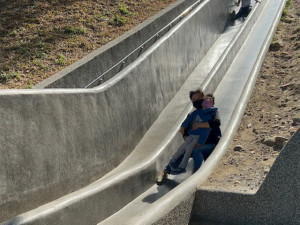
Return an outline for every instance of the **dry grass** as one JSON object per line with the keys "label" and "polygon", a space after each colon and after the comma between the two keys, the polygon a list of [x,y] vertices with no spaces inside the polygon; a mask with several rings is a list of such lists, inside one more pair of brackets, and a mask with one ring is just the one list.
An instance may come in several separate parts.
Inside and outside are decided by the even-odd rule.
{"label": "dry grass", "polygon": [[96,0],[88,0],[84,1],[74,0],[67,0],[63,1],[53,0],[18,0],[14,1],[0,0],[0,89],[15,88],[30,88],[37,83],[45,79],[81,58],[96,49],[104,45],[170,5],[176,0]]}

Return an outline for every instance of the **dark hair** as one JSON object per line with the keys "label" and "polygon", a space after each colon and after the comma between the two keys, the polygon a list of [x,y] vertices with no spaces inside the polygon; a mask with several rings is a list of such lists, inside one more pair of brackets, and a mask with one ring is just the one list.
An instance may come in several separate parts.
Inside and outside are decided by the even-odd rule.
{"label": "dark hair", "polygon": [[215,104],[215,99],[213,95],[214,94],[208,93],[210,94],[206,94],[204,97],[204,99],[210,99],[214,102],[212,103]]}
{"label": "dark hair", "polygon": [[202,99],[204,96],[204,92],[203,94],[202,90],[198,89],[194,91],[190,91],[189,96],[191,100],[193,98],[191,97],[195,94],[199,94],[202,95]]}

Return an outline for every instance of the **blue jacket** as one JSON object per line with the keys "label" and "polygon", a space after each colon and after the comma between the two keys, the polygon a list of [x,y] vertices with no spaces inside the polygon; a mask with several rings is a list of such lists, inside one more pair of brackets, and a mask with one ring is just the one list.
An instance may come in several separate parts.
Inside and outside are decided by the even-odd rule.
{"label": "blue jacket", "polygon": [[196,122],[207,122],[211,120],[216,116],[217,112],[217,108],[209,108],[207,109],[198,109],[189,114],[185,120],[181,125],[185,130],[188,129],[188,134],[191,135],[202,135],[203,133],[202,131],[210,128],[200,128],[193,130],[192,129],[192,124]]}
{"label": "blue jacket", "polygon": [[[221,134],[220,125],[221,127],[221,122],[218,111],[216,111],[216,115],[210,120],[208,122],[211,129],[210,133],[209,134],[205,143],[206,144],[218,144],[219,141],[222,135]],[[184,128],[184,132],[183,136],[188,136],[189,131],[192,125],[193,124],[189,124],[187,128]],[[186,117],[189,117],[190,113],[189,115]]]}

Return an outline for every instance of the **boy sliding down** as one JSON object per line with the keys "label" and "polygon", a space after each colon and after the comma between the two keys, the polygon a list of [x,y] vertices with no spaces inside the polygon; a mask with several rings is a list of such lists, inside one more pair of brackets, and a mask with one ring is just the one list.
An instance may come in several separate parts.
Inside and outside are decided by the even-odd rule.
{"label": "boy sliding down", "polygon": [[[213,119],[217,112],[217,108],[213,108],[213,95],[206,95],[203,100],[198,100],[192,103],[196,110],[189,114],[181,126],[180,132],[183,134],[185,129],[189,128],[188,133],[188,137],[186,137],[185,142],[181,145],[173,156],[170,160],[169,165],[173,172],[182,173],[186,172],[186,167],[193,150],[197,143],[200,145],[205,143],[211,129],[209,128],[202,128],[192,129],[193,122],[194,123],[207,122]],[[183,158],[179,166],[176,168],[176,160],[183,154],[184,154]]]}

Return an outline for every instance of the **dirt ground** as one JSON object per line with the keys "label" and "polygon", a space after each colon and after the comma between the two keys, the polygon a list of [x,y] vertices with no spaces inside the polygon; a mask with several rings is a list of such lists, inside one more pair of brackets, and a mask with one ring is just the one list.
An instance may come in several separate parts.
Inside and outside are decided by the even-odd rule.
{"label": "dirt ground", "polygon": [[20,0],[16,1],[6,0],[0,0],[0,89],[18,89],[31,88],[36,84],[58,72],[95,50],[111,41],[177,1],[177,0],[92,0],[78,1],[80,0],[66,0],[62,1],[54,0]]}
{"label": "dirt ground", "polygon": [[228,150],[216,169],[206,182],[202,186],[206,188],[238,192],[255,192],[259,187],[268,173],[270,168],[286,142],[299,127],[300,121],[300,17],[300,1],[292,1],[291,6],[286,8],[287,15],[282,18],[275,35],[262,67],[250,100],[249,101],[241,123],[235,136]]}

